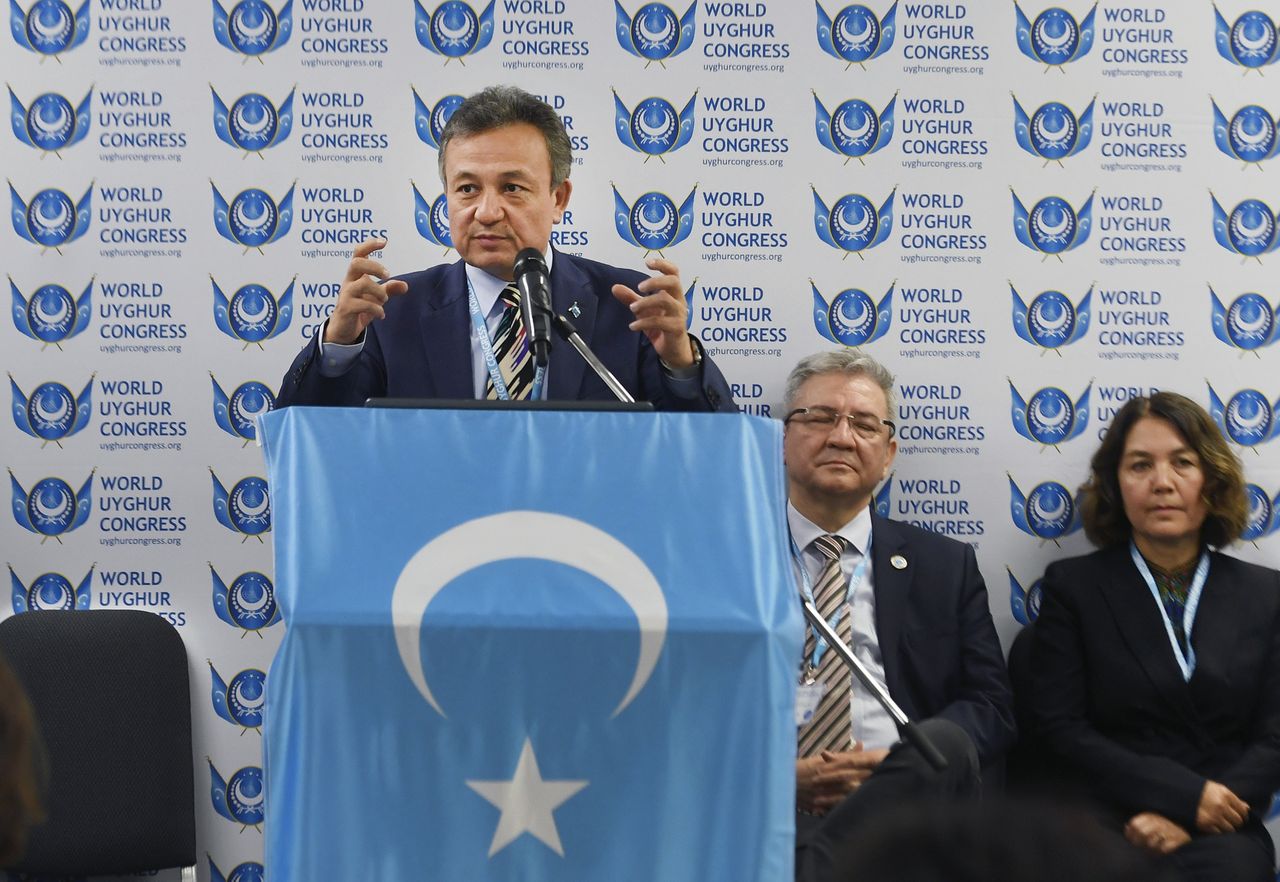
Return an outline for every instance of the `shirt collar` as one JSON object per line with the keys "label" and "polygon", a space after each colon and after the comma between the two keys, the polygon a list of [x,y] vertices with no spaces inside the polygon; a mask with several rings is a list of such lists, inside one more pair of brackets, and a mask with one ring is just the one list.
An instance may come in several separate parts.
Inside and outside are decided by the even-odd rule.
{"label": "shirt collar", "polygon": [[[872,528],[870,506],[867,505],[850,521],[834,533],[847,540],[851,548],[862,554],[867,549]],[[787,505],[787,515],[789,528],[797,547],[803,552],[818,537],[828,532],[813,523],[798,511],[789,501]]]}
{"label": "shirt collar", "polygon": [[[466,276],[474,292],[482,315],[488,316],[491,312],[502,291],[509,283],[479,268],[468,264],[464,264]],[[548,246],[544,254],[549,274],[552,266],[554,251]]]}

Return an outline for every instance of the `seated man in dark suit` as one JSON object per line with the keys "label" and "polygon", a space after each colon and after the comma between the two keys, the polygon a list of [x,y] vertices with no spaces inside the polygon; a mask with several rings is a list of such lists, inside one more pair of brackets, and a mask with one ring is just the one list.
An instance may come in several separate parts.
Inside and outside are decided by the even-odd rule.
{"label": "seated man in dark suit", "polygon": [[875,515],[869,507],[876,485],[886,477],[896,452],[892,414],[892,375],[872,358],[854,349],[816,354],[801,361],[787,379],[784,455],[789,484],[788,520],[799,587],[899,705],[949,760],[946,772],[934,772],[915,748],[899,741],[894,722],[810,628],[806,636],[797,707],[799,754],[797,762],[797,880],[829,879],[832,854],[873,816],[903,799],[964,796],[976,792],[980,768],[998,760],[1014,740],[1012,698],[1001,648],[990,614],[987,592],[970,545]]}
{"label": "seated man in dark suit", "polygon": [[545,374],[533,366],[512,278],[516,255],[527,247],[540,251],[549,263],[553,311],[570,317],[584,339],[634,397],[670,411],[736,410],[724,377],[685,328],[687,311],[677,267],[658,257],[646,261],[654,277],[551,251],[549,243],[553,224],[561,220],[570,199],[571,142],[558,115],[541,100],[515,87],[491,87],[467,99],[448,121],[440,139],[439,166],[447,198],[451,238],[462,261],[394,278],[373,255],[386,240],[367,240],[356,248],[330,318],[295,360],[282,383],[277,404],[361,405],[368,397],[612,399],[612,393],[568,346],[559,345]]}

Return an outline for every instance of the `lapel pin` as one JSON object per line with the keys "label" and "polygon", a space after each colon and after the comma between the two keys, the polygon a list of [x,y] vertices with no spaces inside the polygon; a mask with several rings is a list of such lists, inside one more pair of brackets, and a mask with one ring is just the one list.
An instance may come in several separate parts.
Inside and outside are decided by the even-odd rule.
{"label": "lapel pin", "polygon": [[890,559],[890,563],[893,568],[899,570],[907,569],[908,563],[906,558],[901,555],[893,555]]}
{"label": "lapel pin", "polygon": [[579,303],[576,299],[570,306],[568,311],[575,319],[580,317],[582,311]]}

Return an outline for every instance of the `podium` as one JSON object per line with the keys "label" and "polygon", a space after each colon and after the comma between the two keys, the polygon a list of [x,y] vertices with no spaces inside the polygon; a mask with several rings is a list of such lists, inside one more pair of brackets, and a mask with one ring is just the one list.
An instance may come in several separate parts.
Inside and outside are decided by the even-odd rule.
{"label": "podium", "polygon": [[261,419],[273,511],[277,594],[287,630],[268,677],[264,732],[266,866],[273,882],[322,880],[600,880],[790,882],[794,844],[795,673],[803,632],[786,539],[780,424],[738,415],[294,408],[272,412]]}

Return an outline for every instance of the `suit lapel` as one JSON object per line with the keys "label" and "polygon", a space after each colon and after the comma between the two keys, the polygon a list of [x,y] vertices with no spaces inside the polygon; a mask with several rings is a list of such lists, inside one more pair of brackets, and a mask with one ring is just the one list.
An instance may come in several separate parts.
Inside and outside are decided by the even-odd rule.
{"label": "suit lapel", "polygon": [[431,297],[423,297],[419,319],[429,376],[428,381],[430,396],[448,399],[470,399],[474,397],[474,383],[470,342],[470,318],[464,262],[458,261],[446,271],[440,287],[441,297],[433,302]]}
{"label": "suit lapel", "polygon": [[1123,639],[1159,693],[1191,723],[1198,724],[1198,716],[1192,703],[1189,689],[1174,656],[1162,618],[1148,587],[1131,561],[1127,545],[1112,554],[1097,586],[1111,612]]}
{"label": "suit lapel", "polygon": [[[873,583],[876,608],[876,629],[888,690],[894,696],[904,695],[899,679],[898,654],[909,594],[914,576],[913,556],[904,539],[893,523],[872,514],[872,549]],[[896,558],[907,565],[896,567],[892,564]]]}
{"label": "suit lapel", "polygon": [[[597,296],[590,289],[587,278],[568,256],[558,252],[554,256],[550,277],[552,306],[557,315],[564,315],[574,324],[583,340],[590,344],[596,316]],[[587,363],[564,341],[554,336],[548,381],[547,399],[552,400],[572,400],[577,398]]]}

